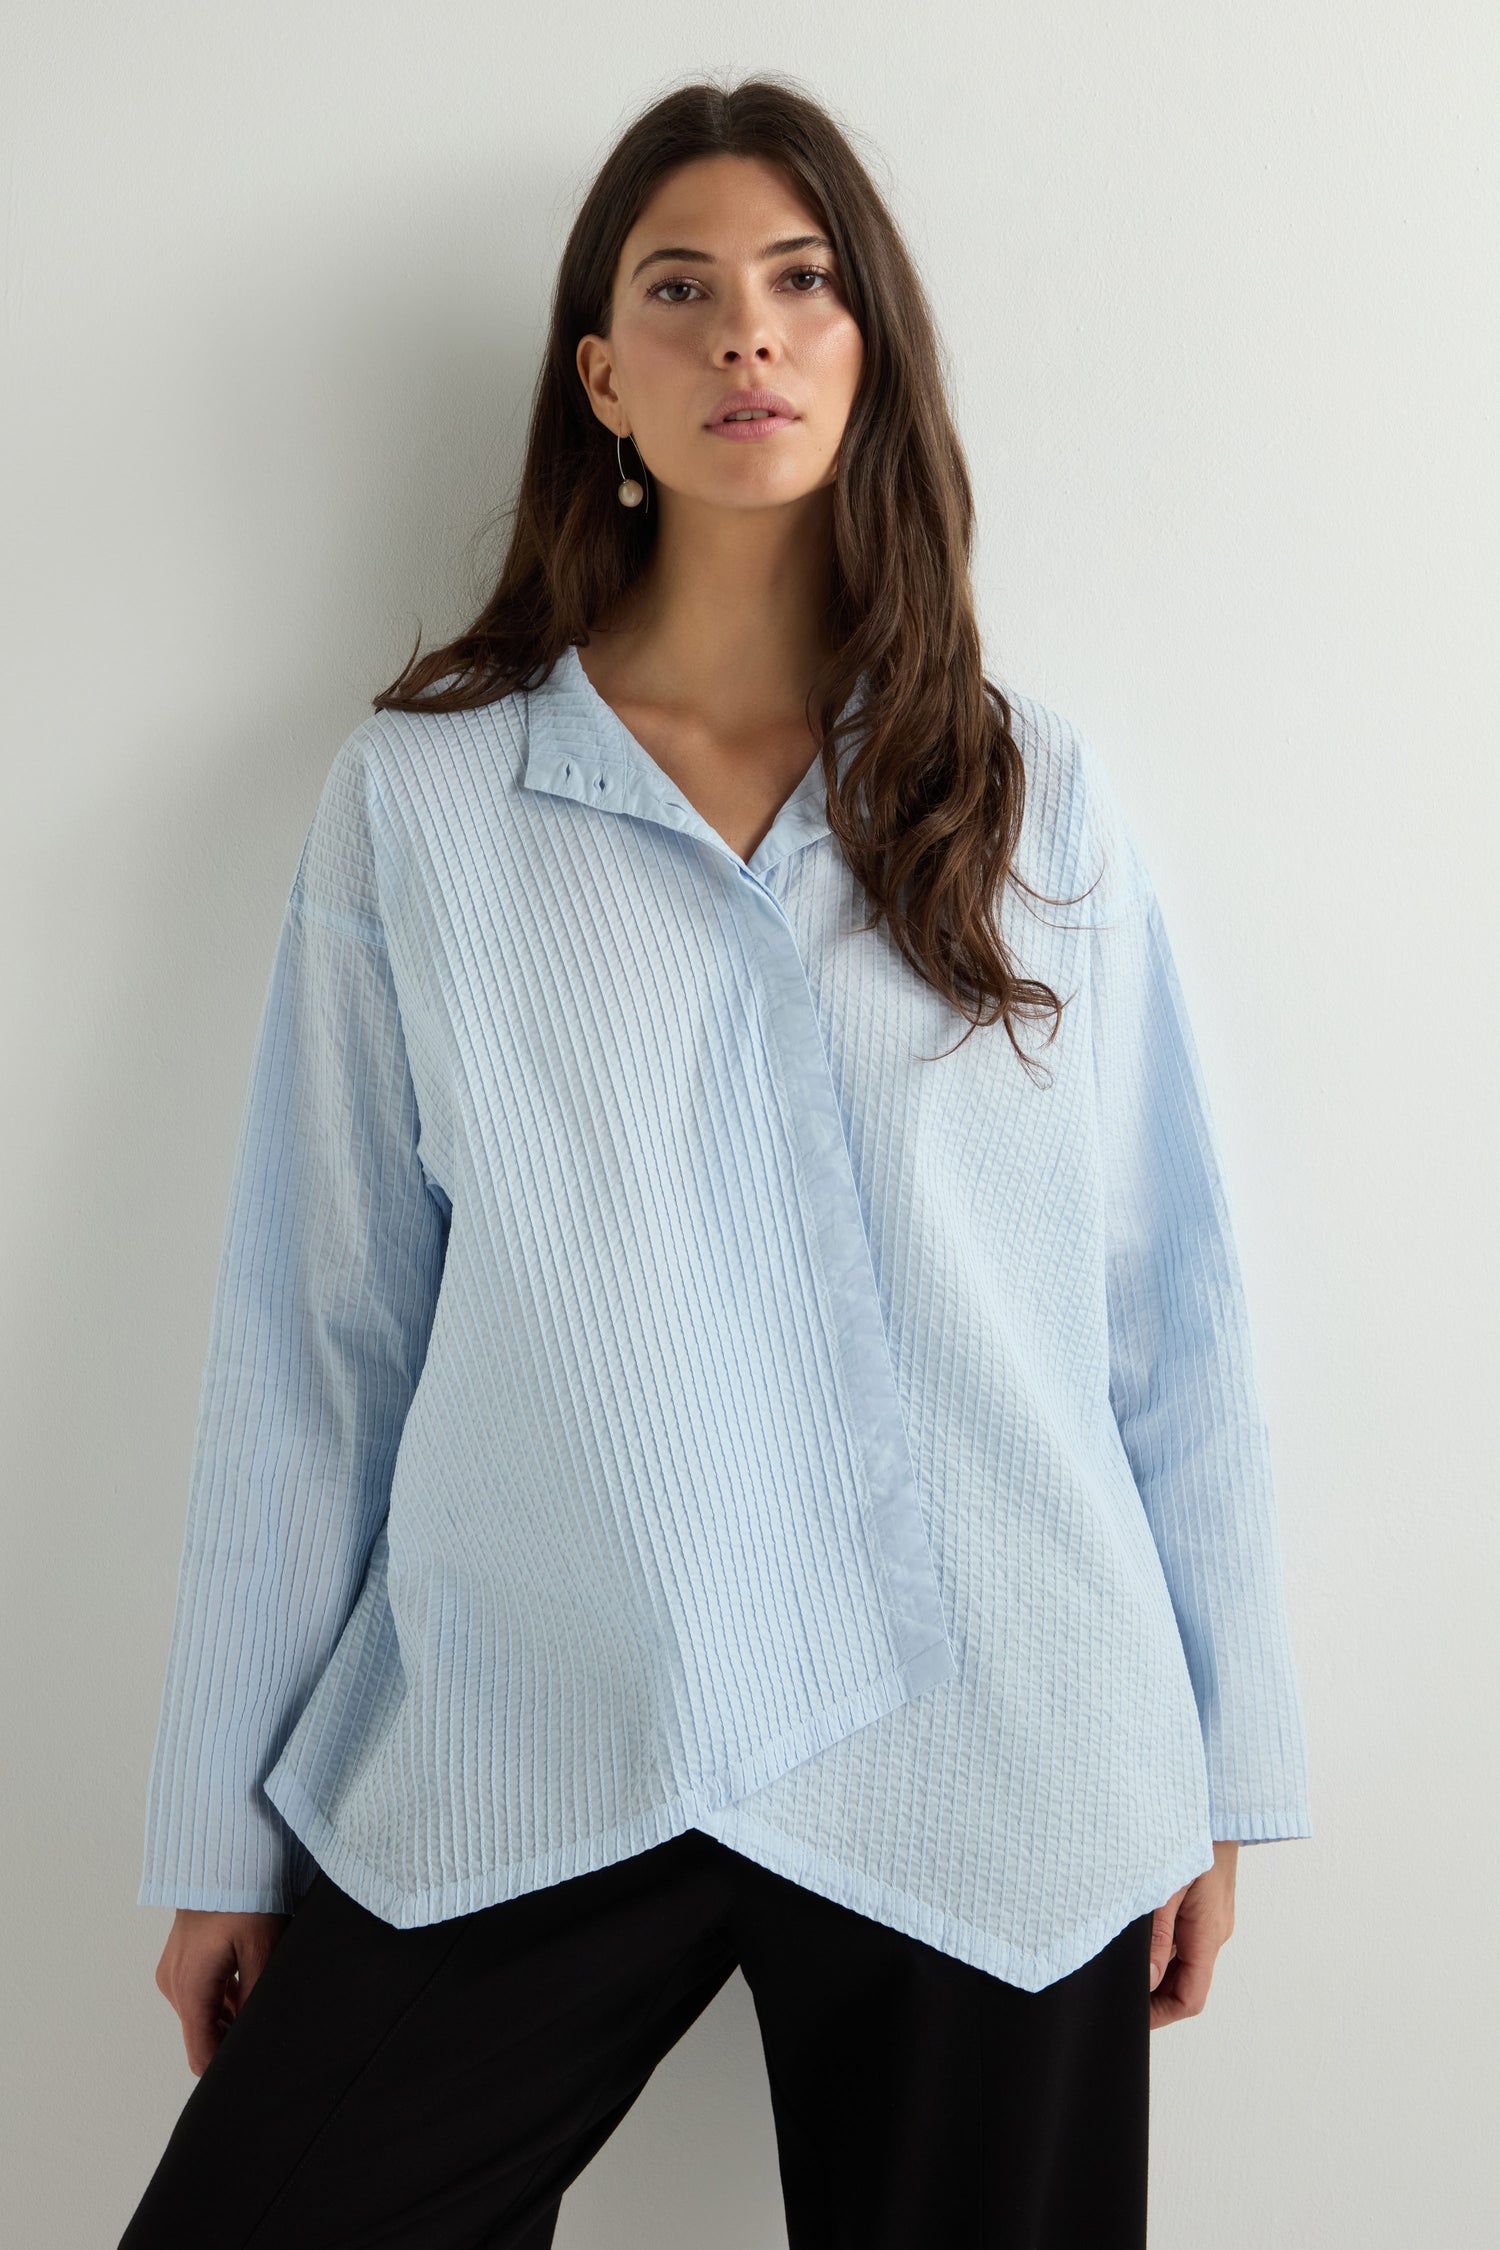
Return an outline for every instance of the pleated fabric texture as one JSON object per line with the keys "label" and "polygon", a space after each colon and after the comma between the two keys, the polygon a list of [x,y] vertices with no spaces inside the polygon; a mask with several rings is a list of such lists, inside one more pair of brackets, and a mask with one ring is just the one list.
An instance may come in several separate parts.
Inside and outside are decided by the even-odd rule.
{"label": "pleated fabric texture", "polygon": [[374,713],[334,757],[287,898],[243,1114],[203,1372],[180,1573],[149,1787],[141,1904],[289,1912],[317,1869],[398,1928],[464,1914],[700,1828],[779,1873],[1031,1991],[1058,1979],[1212,1863],[1212,1842],[1311,1835],[1307,1755],[1270,1458],[1238,1252],[1203,1075],[1154,883],[1097,751],[1074,723],[1007,688],[1028,782],[1019,871],[1063,906],[1005,892],[1000,923],[1022,966],[1068,1001],[1056,1040],[1030,1028],[1031,1075],[999,1024],[972,1033],[880,932],[830,832],[817,760],[746,864],[692,807],[594,689],[572,647],[539,683],[469,713]]}

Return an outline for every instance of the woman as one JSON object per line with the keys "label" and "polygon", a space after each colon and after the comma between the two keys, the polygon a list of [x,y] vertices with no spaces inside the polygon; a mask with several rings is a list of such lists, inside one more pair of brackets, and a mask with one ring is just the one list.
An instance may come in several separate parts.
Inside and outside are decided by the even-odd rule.
{"label": "woman", "polygon": [[971,497],[919,282],[876,190],[831,119],[776,80],[675,91],[632,125],[591,187],[565,251],[507,562],[472,628],[404,670],[334,759],[293,883],[261,1028],[213,1315],[139,1900],[178,1908],[158,1972],[199,2079],[123,2241],[127,2245],[547,2245],[562,2194],[736,1965],[762,2025],[793,2250],[1002,2242],[1112,2250],[1145,2241],[1148,2031],[1201,2008],[1232,1914],[1238,1843],[1310,1833],[1304,1739],[1243,1287],[1199,1066],[1151,879],[1093,748],[1059,715],[983,676],[968,579]]}

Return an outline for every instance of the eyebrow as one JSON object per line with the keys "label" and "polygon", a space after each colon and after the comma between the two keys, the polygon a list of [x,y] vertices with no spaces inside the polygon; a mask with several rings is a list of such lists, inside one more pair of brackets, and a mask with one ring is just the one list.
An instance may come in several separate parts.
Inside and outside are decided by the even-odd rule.
{"label": "eyebrow", "polygon": [[[653,251],[639,261],[629,277],[632,282],[649,266],[663,262],[679,263],[688,262],[711,265],[718,262],[711,253],[687,247],[670,247]],[[761,261],[806,249],[820,248],[833,253],[834,246],[829,239],[816,233],[781,239],[766,245],[759,254]]]}

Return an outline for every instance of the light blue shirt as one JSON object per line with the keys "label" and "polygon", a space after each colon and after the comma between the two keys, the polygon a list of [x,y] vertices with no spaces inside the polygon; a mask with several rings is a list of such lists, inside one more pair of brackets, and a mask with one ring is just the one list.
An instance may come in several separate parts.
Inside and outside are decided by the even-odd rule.
{"label": "light blue shirt", "polygon": [[879,931],[829,829],[817,759],[746,864],[693,808],[595,690],[571,647],[542,684],[463,714],[375,712],[336,753],[301,853],[275,954],[238,1146],[196,1427],[182,1562],[152,1771],[140,1903],[290,1912],[317,1866],[398,1928],[442,1920],[599,1867],[695,1826],[784,1876],[1031,1991],[1058,1979],[1212,1863],[1212,1841],[1310,1835],[1306,1750],[1269,1459],[1238,1255],[1200,1066],[1152,879],[1094,748],[1066,718],[1008,690],[1028,781],[1018,869],[1063,908],[1004,893],[1000,925],[1022,968],[1068,999],[1057,1038],[1023,1024],[1029,1074],[1000,1022],[972,1033]]}

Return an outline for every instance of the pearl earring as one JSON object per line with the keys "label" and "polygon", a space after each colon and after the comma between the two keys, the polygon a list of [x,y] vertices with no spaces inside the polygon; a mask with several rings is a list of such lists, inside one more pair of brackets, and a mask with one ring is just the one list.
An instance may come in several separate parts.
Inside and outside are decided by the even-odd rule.
{"label": "pearl earring", "polygon": [[616,437],[617,460],[621,473],[621,481],[617,489],[617,496],[621,504],[628,508],[634,508],[647,498],[646,490],[640,481],[625,475],[620,450],[620,436]]}

